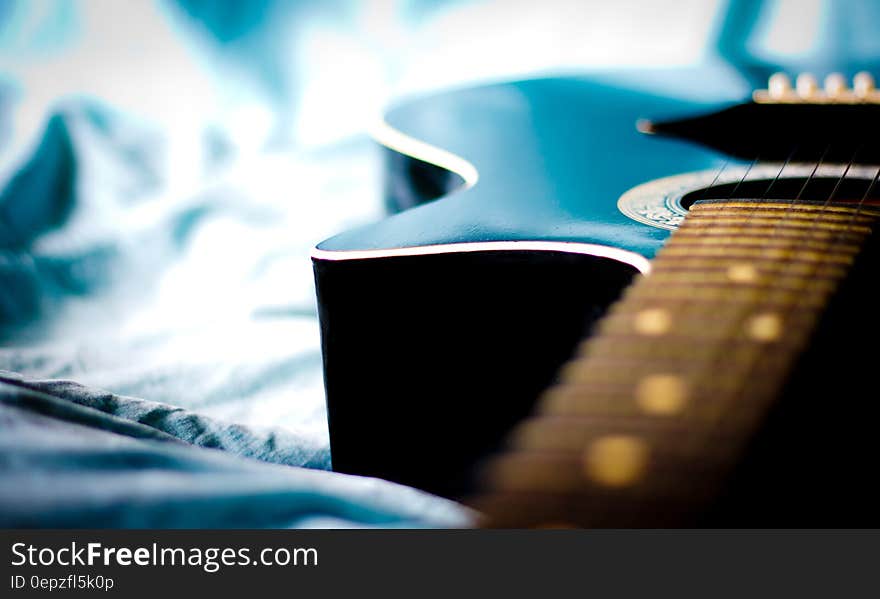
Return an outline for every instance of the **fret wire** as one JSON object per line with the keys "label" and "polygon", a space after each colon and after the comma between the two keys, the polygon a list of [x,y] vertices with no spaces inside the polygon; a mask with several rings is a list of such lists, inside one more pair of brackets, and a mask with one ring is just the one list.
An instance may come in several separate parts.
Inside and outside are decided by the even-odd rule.
{"label": "fret wire", "polygon": [[[755,204],[749,209],[746,202],[731,202],[735,207],[748,209],[748,226],[753,225],[753,219],[760,213],[764,215],[783,208],[782,214],[775,214],[776,220],[769,232],[763,231],[765,243],[761,244],[762,251],[768,251],[768,245],[772,247],[769,252],[784,263],[795,261],[794,256],[784,254],[786,248],[794,245],[791,238],[780,243],[776,236],[776,232],[787,227],[790,232],[793,222],[801,234],[801,241],[804,235],[811,235],[815,229],[839,229],[838,221],[847,217],[840,214],[828,214],[842,212],[847,209],[823,210],[828,207],[829,202],[825,202],[819,213],[813,205],[797,203],[820,167],[831,146],[828,146],[799,191],[794,201],[781,205],[770,202],[759,205]],[[816,303],[821,305],[824,298],[820,295],[820,302],[815,302],[816,298],[806,294],[806,290],[816,282],[812,279],[804,279],[800,287],[802,291],[799,298],[796,291],[787,295],[783,292],[782,297],[792,297],[791,306],[787,309],[783,306],[782,312],[787,315],[793,313],[799,303],[803,308],[817,308]],[[829,252],[828,244],[822,244],[817,248],[815,244],[802,242],[796,251],[800,256],[806,247],[808,253],[820,249],[825,256],[831,257],[843,255],[843,262],[849,263],[846,254],[853,253],[852,247],[846,248],[835,247],[834,253]],[[692,211],[697,218],[695,222],[701,225],[706,222],[699,219],[702,214],[722,215],[731,208],[717,205],[698,206],[697,209]],[[760,302],[766,310],[770,294],[763,292]],[[842,229],[849,234],[849,228],[856,217],[853,215]],[[790,317],[786,316],[782,326],[791,331]],[[760,359],[760,353],[756,353],[752,363],[757,364]],[[753,385],[750,398],[752,403],[756,403],[754,395],[755,391]],[[747,385],[743,385],[739,394],[745,396]],[[743,319],[737,319],[736,326],[742,328]],[[799,330],[808,330],[813,327],[800,326]],[[717,426],[721,426],[721,418],[719,414]],[[731,329],[733,328],[735,319],[731,319]],[[806,231],[803,230],[802,224],[806,225]],[[809,221],[804,224],[805,216]],[[844,172],[844,177],[848,170],[849,166]],[[789,303],[783,299],[782,304]],[[816,266],[810,270],[816,271]]]}
{"label": "fret wire", "polygon": [[[781,225],[797,217],[798,212],[814,213],[815,217],[808,227],[807,235],[811,238],[814,231],[830,220],[840,220],[840,214],[832,214],[845,212],[847,208],[830,206],[831,201],[850,169],[855,157],[846,165],[842,175],[831,192],[818,211],[812,205],[798,203],[804,192],[823,162],[831,147],[829,145],[794,199],[770,234],[772,239]],[[858,219],[862,201],[857,210],[850,212],[850,216],[839,232],[838,238],[834,245],[834,252],[841,253],[857,253],[858,248],[853,249],[852,246],[839,248],[839,240],[844,233],[849,233],[854,221]],[[792,306],[785,310],[786,318],[798,308],[815,307],[805,305],[807,294],[802,292],[801,298],[796,298]],[[804,280],[802,287],[805,292],[812,279]],[[746,389],[745,384],[740,391],[740,395],[745,395]],[[812,329],[814,324],[804,328],[808,331]],[[758,358],[753,361],[757,364]],[[830,252],[826,248],[826,254]]]}
{"label": "fret wire", "polygon": [[[679,442],[691,448],[691,458],[722,437],[732,439],[729,454],[745,441],[747,427],[757,422],[772,399],[800,347],[804,346],[832,292],[861,247],[852,241],[864,241],[871,228],[859,225],[857,231],[842,227],[849,245],[824,256],[814,250],[779,252],[765,251],[760,259],[749,252],[680,259],[678,231],[656,258],[654,273],[632,286],[598,326],[596,336],[584,342],[575,358],[560,372],[560,383],[548,390],[539,402],[539,413],[525,424],[541,430],[547,418],[558,424],[561,413],[576,419],[566,434],[583,436],[585,444],[590,435],[622,435],[638,423],[654,426],[686,425]],[[658,368],[684,380],[690,397],[675,417],[640,412],[635,397],[636,386]],[[669,330],[655,338],[633,330],[634,319],[641,312],[660,307],[675,315]],[[691,211],[705,222],[687,217],[680,229],[685,240],[705,233],[712,211],[723,214],[731,209],[708,203],[695,205]],[[749,281],[721,284],[726,271],[742,261],[754,265],[757,272],[769,274],[761,285]],[[743,324],[764,310],[772,317],[750,333],[744,333]],[[846,208],[855,223],[873,223],[875,217]],[[712,273],[709,282],[697,284],[690,266]],[[762,212],[754,203],[736,202],[742,206],[734,210]],[[625,437],[616,450],[636,451],[640,445],[627,446]],[[664,462],[656,467],[688,469],[681,463]],[[765,236],[769,227],[758,221],[753,230]],[[528,443],[514,437],[512,443],[528,452]],[[631,422],[615,432],[608,422]],[[742,375],[762,372],[758,382]],[[656,478],[649,464],[645,479]],[[652,446],[651,439],[641,435],[642,442]],[[658,409],[674,405],[660,401]],[[786,215],[771,207],[779,219]],[[682,253],[692,254],[692,245]],[[590,482],[578,479],[580,486]]]}

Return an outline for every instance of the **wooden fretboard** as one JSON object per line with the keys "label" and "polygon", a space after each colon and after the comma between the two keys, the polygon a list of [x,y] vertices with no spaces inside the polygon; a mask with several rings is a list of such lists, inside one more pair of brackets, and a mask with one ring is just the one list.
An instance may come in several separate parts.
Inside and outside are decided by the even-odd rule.
{"label": "wooden fretboard", "polygon": [[877,215],[850,207],[786,202],[713,201],[697,203],[655,259],[652,273],[631,285],[560,374],[558,383],[539,400],[535,414],[512,433],[505,450],[484,465],[481,491],[468,502],[488,516],[489,527],[559,526],[661,526],[686,524],[715,496],[781,390],[829,300],[870,235]]}

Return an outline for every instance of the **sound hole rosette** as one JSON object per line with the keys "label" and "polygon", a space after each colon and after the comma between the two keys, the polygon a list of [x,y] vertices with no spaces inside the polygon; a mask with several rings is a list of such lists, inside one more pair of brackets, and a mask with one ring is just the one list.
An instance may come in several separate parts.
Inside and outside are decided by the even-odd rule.
{"label": "sound hole rosette", "polygon": [[[727,166],[720,175],[718,170],[707,170],[685,173],[648,181],[626,191],[618,200],[618,209],[626,216],[637,222],[667,230],[674,230],[680,225],[693,201],[720,197],[718,191],[723,191],[723,198],[753,199],[763,197],[776,200],[794,199],[802,184],[810,179],[818,190],[810,195],[822,196],[821,190],[828,188],[825,199],[846,172],[845,182],[856,183],[863,193],[868,189],[880,166],[867,165],[851,166],[848,173],[844,164],[821,165],[817,170],[812,164],[787,164],[761,164],[750,169],[745,165]],[[871,198],[880,199],[880,184],[874,186]],[[732,196],[728,190],[732,185],[737,187]],[[840,189],[834,197],[845,198]],[[804,196],[805,201],[811,198]]]}

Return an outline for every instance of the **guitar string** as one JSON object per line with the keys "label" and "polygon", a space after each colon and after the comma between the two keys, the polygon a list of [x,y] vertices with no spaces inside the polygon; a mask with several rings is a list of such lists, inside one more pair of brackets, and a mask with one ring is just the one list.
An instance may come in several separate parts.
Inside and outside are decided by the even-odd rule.
{"label": "guitar string", "polygon": [[[824,201],[821,210],[812,221],[805,237],[809,241],[815,238],[821,216],[827,213],[829,207],[844,183],[861,150],[862,146],[852,156],[828,196]],[[880,166],[867,186],[859,201],[855,210],[851,212],[848,221],[835,235],[832,242],[827,245],[830,252],[850,231],[853,224],[861,213],[866,202],[872,190],[880,179]],[[786,214],[776,224],[771,233],[775,233],[777,229],[788,217],[790,209],[799,202],[808,186],[812,183],[827,154],[831,150],[829,145],[794,199],[786,209]],[[787,311],[789,316],[800,309],[803,296],[797,298],[791,308]],[[807,280],[815,276],[822,264],[818,260],[815,265],[806,276]],[[749,369],[753,371],[758,362],[757,358]],[[794,262],[794,251],[787,262]],[[773,186],[772,182],[767,191]]]}
{"label": "guitar string", "polygon": [[[759,205],[768,195],[796,154],[799,147],[795,146],[789,153],[779,169],[758,198],[755,198],[754,206],[748,210],[743,226],[747,227],[753,216],[760,211]],[[711,422],[706,428],[698,427],[689,434],[690,439],[687,444],[690,448],[691,455],[703,455],[702,449],[707,443],[715,431]],[[757,155],[749,164],[743,174],[727,195],[724,201],[729,202],[748,178],[751,173],[760,160],[760,155]],[[702,378],[713,371],[713,365],[723,361],[725,354],[724,347],[718,347],[708,362],[708,366],[703,371]],[[640,516],[648,506],[645,500],[637,500],[633,506],[634,517],[638,520]],[[695,301],[686,300],[676,307],[681,315],[688,310],[690,304],[697,304]],[[705,198],[720,176],[720,170],[708,188],[704,188],[701,194],[701,200]],[[737,325],[736,318],[733,323],[727,327],[724,334],[729,336]],[[722,405],[715,413],[720,415],[724,408]],[[702,381],[691,381],[691,385],[695,383],[706,384]],[[602,512],[607,515],[607,509]]]}
{"label": "guitar string", "polygon": [[[737,190],[741,187],[760,160],[760,155],[756,155],[749,163],[742,175],[728,193],[724,201],[729,201],[736,194]],[[634,502],[633,508],[634,516],[638,521],[647,506],[645,499]],[[679,314],[683,314],[687,311],[691,304],[696,304],[697,302],[686,299],[677,306],[677,310]],[[711,184],[702,190],[701,195],[701,200],[703,200],[708,196],[711,189],[717,181],[721,173],[719,172]],[[691,433],[691,443],[697,443],[702,436],[698,433]],[[663,343],[661,339],[652,344],[656,346]],[[731,160],[729,157],[725,163],[725,167]]]}
{"label": "guitar string", "polygon": [[[813,181],[829,150],[829,145],[814,167],[795,198],[786,209],[786,216],[799,201],[805,191]],[[843,183],[855,159],[855,155],[847,165],[842,174],[823,205],[823,213]],[[880,178],[880,167],[866,190],[858,205],[857,209],[850,218],[850,223],[855,220],[871,190]],[[766,188],[758,203],[765,198],[781,176],[786,167],[792,159],[796,149],[791,153],[773,179]],[[757,156],[751,163],[741,178],[728,195],[728,200],[733,196],[748,176],[753,167],[759,161]],[[713,187],[729,163],[729,160],[718,171],[709,187],[704,189],[701,200],[708,194],[708,189]],[[807,237],[812,240],[818,219],[814,219]],[[844,230],[840,232],[835,239],[835,243],[849,230],[849,224]],[[771,235],[780,225],[779,221],[772,230]],[[757,207],[749,212],[759,211]]]}
{"label": "guitar string", "polygon": [[[779,227],[790,220],[795,205],[799,203],[809,185],[815,181],[817,174],[830,150],[828,146],[799,190],[797,196],[790,202],[781,218],[776,222],[768,237],[773,237]],[[812,240],[815,236],[819,221],[843,184],[849,172],[857,157],[858,150],[845,167],[841,175],[823,204],[822,210],[813,220],[805,236],[807,240]],[[749,212],[746,224],[759,209],[759,205],[768,195],[788,164],[792,159],[797,149],[795,148],[785,161],[756,204]],[[848,223],[852,223],[858,216],[867,197],[880,176],[880,168],[872,181],[867,187],[857,208],[851,216]],[[837,234],[829,245],[829,250],[833,249],[843,236],[849,231],[849,224]],[[756,354],[745,374],[747,378],[754,370],[761,358],[761,354]],[[822,263],[818,262],[807,276],[807,279],[815,275]],[[797,300],[789,310],[789,316],[800,308]],[[721,409],[717,414],[716,427],[720,420],[725,410]],[[794,262],[794,251],[786,262]],[[711,434],[700,435],[705,442]],[[732,331],[726,331],[729,338]],[[730,328],[737,328],[735,324]],[[740,389],[740,396],[744,389]]]}
{"label": "guitar string", "polygon": [[[691,455],[700,455],[699,448],[706,442],[708,432],[698,427],[688,434],[689,439],[687,443],[691,450]],[[724,201],[729,202],[748,178],[751,173],[760,160],[760,153],[752,159],[741,176],[727,194]],[[645,499],[638,499],[632,503],[633,514],[638,522],[642,514],[650,507]],[[796,148],[789,155],[762,194],[762,198],[770,190],[794,155]],[[678,314],[684,314],[694,305],[699,303],[695,300],[686,299],[675,307]],[[723,348],[718,348],[709,362],[710,366],[704,370],[704,374],[710,372],[712,364],[722,359],[723,355]],[[701,199],[705,199],[711,189],[717,181],[721,173],[719,172],[709,187],[704,188],[701,193]],[[664,344],[662,340],[656,340],[652,345]],[[607,515],[608,510],[604,509],[602,516]],[[692,384],[697,381],[691,381]]]}
{"label": "guitar string", "polygon": [[[837,232],[829,246],[829,252],[848,234],[862,212],[865,203],[880,174],[880,167],[868,185],[858,202],[855,210],[851,211],[849,218],[841,229]],[[834,198],[841,187],[865,144],[858,147],[845,167],[841,176],[824,202],[819,214],[820,216],[828,212]],[[814,225],[819,221],[817,217],[810,228],[808,240],[812,240],[818,227]],[[809,276],[814,277],[822,264],[817,261]],[[797,300],[791,310],[793,312],[800,306]],[[861,247],[857,252],[861,251]]]}
{"label": "guitar string", "polygon": [[[795,205],[799,204],[808,186],[816,180],[816,176],[832,146],[828,145],[825,149],[801,187],[795,197],[788,205],[782,216],[777,220],[768,237],[773,237],[780,227],[790,220]],[[845,166],[840,177],[823,203],[822,208],[812,221],[805,236],[808,242],[816,237],[819,222],[823,214],[828,213],[828,207],[845,181],[848,174],[858,155],[858,149]],[[856,210],[852,212],[847,225],[838,232],[828,246],[829,251],[833,249],[848,232],[860,213],[867,198],[880,177],[880,167],[867,187],[858,204]],[[746,226],[755,213],[759,211],[759,204],[767,197],[787,166],[793,157],[798,148],[794,148],[786,159],[782,166],[756,203],[755,208],[751,209],[746,220]],[[757,156],[749,166],[742,178],[733,188],[728,196],[729,201],[747,177],[752,168],[758,160]],[[805,278],[807,280],[815,275],[821,266],[821,261],[817,261],[815,266]],[[797,299],[788,311],[788,317],[800,308],[800,303]],[[746,370],[753,371],[761,356],[757,356]],[[794,262],[795,251],[792,251],[787,262]],[[714,185],[720,175],[719,171],[710,187]],[[703,198],[708,194],[704,189]]]}
{"label": "guitar string", "polygon": [[[714,415],[705,428],[701,427],[694,431],[690,436],[692,440],[688,443],[691,455],[702,455],[702,451],[693,451],[702,449],[708,444],[713,436],[717,436],[717,431],[730,403],[736,403],[729,399],[725,404],[712,411]],[[758,198],[755,198],[754,206],[747,211],[745,219],[741,226],[747,228],[752,219],[760,210],[760,205],[766,198],[796,154],[799,147],[795,146],[788,155],[775,175]],[[749,315],[746,310],[742,315],[733,318],[721,335],[728,338],[738,330]],[[731,190],[725,201],[730,201],[747,178],[755,165],[760,160],[758,155],[751,163],[740,180]],[[704,377],[713,371],[712,365],[723,362],[725,355],[724,347],[718,347],[703,374]],[[806,187],[812,180],[821,165],[828,150],[828,147],[812,170],[807,180],[792,203],[796,203]],[[637,517],[641,512],[646,502],[639,502],[635,510]],[[767,237],[772,237],[780,223],[778,221]],[[682,312],[687,308],[687,300],[679,307]],[[781,219],[785,218],[792,205],[789,205]],[[752,370],[754,365],[750,364],[745,367],[747,372]]]}
{"label": "guitar string", "polygon": [[[831,192],[824,202],[822,210],[813,219],[805,236],[810,241],[815,235],[821,215],[825,213],[832,200],[842,185],[857,157],[858,150],[844,168],[842,173]],[[831,147],[828,146],[799,192],[795,199],[786,210],[786,215],[781,218],[774,227],[773,232],[788,218],[789,210],[793,205],[797,204],[810,183],[814,182],[814,177]],[[761,353],[756,353],[741,380],[746,380],[754,376],[754,372],[763,357]],[[857,210],[851,217],[849,222],[854,221],[862,205],[880,174],[879,168],[877,174],[865,192]],[[844,229],[838,232],[829,246],[829,252],[849,230],[849,224]],[[786,316],[789,321],[791,315],[797,312],[801,306],[798,298],[786,312]],[[814,267],[803,279],[808,280],[814,276],[822,265],[821,261],[817,261]],[[736,404],[743,403],[735,400],[740,398],[744,389],[741,387],[737,396],[732,403]],[[795,251],[792,251],[790,258],[782,264],[794,262]],[[742,441],[747,442],[747,438]]]}
{"label": "guitar string", "polygon": [[[778,182],[786,168],[790,165],[799,149],[799,145],[795,145],[788,154],[777,172],[759,197],[754,199],[752,207],[746,212],[744,221],[741,226],[744,231],[747,230],[754,218],[760,211],[760,206],[768,197],[774,185]],[[722,333],[725,338],[729,338],[742,326],[743,322],[748,315],[744,314],[734,317]],[[724,349],[719,347],[716,351],[708,367],[707,372],[711,372],[713,368],[718,366],[724,361],[725,355]],[[722,414],[726,406],[720,406],[715,414]],[[772,237],[776,232],[774,227],[771,231],[768,237]],[[728,203],[733,197],[732,193],[727,199]]]}
{"label": "guitar string", "polygon": [[[710,444],[713,437],[717,437],[720,424],[726,411],[729,407],[729,399],[720,405],[710,408],[710,415],[704,427],[699,427],[691,436],[688,446],[692,455],[704,455],[704,449]],[[753,199],[753,205],[746,211],[743,221],[739,226],[746,232],[754,217],[760,212],[760,206],[770,193],[794,158],[799,148],[796,144],[790,151],[778,170],[759,196]],[[702,373],[697,379],[690,382],[696,386],[705,386],[708,382],[704,378],[712,377],[720,365],[724,363],[728,355],[726,348],[723,344],[719,344],[710,356]],[[728,325],[724,327],[721,334],[723,338],[731,338],[742,325],[748,314],[744,313],[733,317]],[[740,183],[731,190],[725,201],[730,202],[752,169],[748,169]],[[757,155],[751,166],[755,165],[761,159]]]}
{"label": "guitar string", "polygon": [[[708,186],[703,188],[700,193],[700,198],[693,203],[695,204],[706,199],[710,191],[716,184],[722,174],[732,161],[732,157],[728,156],[724,161],[721,167],[715,175],[712,181]],[[738,180],[728,195],[728,199],[732,196],[748,176],[752,169],[758,161],[760,157],[756,156],[750,163],[742,175]],[[645,505],[644,501],[637,501],[633,507],[634,517],[638,520],[644,509]],[[684,312],[689,302],[685,300],[680,307],[680,311]],[[605,510],[606,515],[608,510]]]}
{"label": "guitar string", "polygon": [[[795,198],[786,209],[785,215],[776,224],[771,232],[771,236],[785,220],[803,195],[808,186],[814,181],[828,151],[831,147],[828,147],[814,167]],[[818,216],[824,213],[843,184],[856,158],[855,154],[844,169],[843,172],[823,204],[823,209]],[[796,150],[793,150],[762,194],[756,205],[764,200],[775,185],[792,158]],[[871,182],[866,188],[856,210],[852,214],[849,223],[856,219],[864,203],[880,176],[880,168]],[[728,200],[733,196],[735,192],[747,178],[752,166],[757,162],[757,157],[728,195]],[[818,217],[812,222],[806,237],[811,240],[815,235],[819,219]],[[849,224],[843,230],[838,233],[828,248],[832,248],[849,229]],[[724,164],[716,174],[710,187],[715,184],[728,164]],[[644,503],[640,501],[636,511],[636,516],[643,510],[639,509]],[[811,274],[815,274],[820,265],[818,262]],[[755,359],[749,371],[753,369],[759,360]],[[749,211],[750,215],[760,209],[756,207]],[[709,193],[707,188],[702,194],[703,199]],[[794,312],[798,308],[796,303],[789,312]]]}
{"label": "guitar string", "polygon": [[[771,230],[768,237],[773,237],[779,228],[789,221],[794,210],[809,185],[815,181],[816,176],[832,146],[828,145],[824,151],[795,197],[789,204],[783,214]],[[809,241],[814,238],[821,215],[827,212],[827,208],[844,182],[857,156],[857,152],[847,164],[838,180],[823,204],[823,209],[813,220],[805,236]],[[755,203],[755,207],[749,210],[745,225],[760,209],[759,205],[764,201],[796,153],[798,148],[794,148],[764,191]],[[702,441],[708,441],[720,421],[725,410],[723,405],[716,413],[715,425],[695,436]],[[880,176],[880,168],[872,182],[867,188],[857,209],[850,218],[850,222],[855,220],[872,187]],[[746,369],[746,378],[754,370],[762,356],[757,353]],[[829,246],[829,250],[836,246],[842,236],[850,229],[848,225],[844,230],[839,232]],[[731,191],[728,197],[729,201],[747,177],[751,168],[749,168],[740,181]],[[818,262],[807,278],[814,276],[822,263]],[[799,308],[798,301],[788,310],[789,316]],[[792,263],[794,259],[794,251],[786,262]],[[723,352],[720,347],[713,362],[717,362],[717,356]],[[738,328],[735,319],[730,328]],[[749,313],[745,313],[739,320],[743,320]],[[642,509],[636,509],[636,516],[640,513]],[[639,507],[643,506],[645,502],[639,502]],[[727,337],[734,331],[727,331]],[[757,162],[757,157],[751,166]]]}
{"label": "guitar string", "polygon": [[[696,203],[705,199],[732,161],[732,157],[727,156],[715,174],[710,184],[700,191],[700,198],[693,203]],[[742,183],[746,178],[751,170],[758,160],[758,156],[751,162],[746,170],[736,184],[730,194],[731,196]],[[604,519],[607,515],[607,509],[600,510],[600,520]],[[637,504],[633,509],[637,515],[640,511],[641,505]],[[532,417],[541,417],[541,412],[540,407]],[[579,356],[575,356],[574,360],[583,359]]]}
{"label": "guitar string", "polygon": [[[851,157],[833,188],[824,202],[819,214],[814,217],[806,236],[809,241],[815,236],[815,232],[818,228],[818,223],[822,215],[828,212],[828,208],[844,182],[862,147],[861,145]],[[840,229],[834,237],[832,242],[828,244],[828,252],[832,251],[835,246],[849,233],[851,227],[861,212],[862,208],[872,189],[880,176],[880,167],[871,181],[867,186],[864,193],[859,201],[855,211],[853,211],[846,225]],[[801,308],[802,294],[787,311],[787,319]],[[822,266],[822,260],[817,260],[814,266],[806,276],[805,280],[813,278]],[[806,183],[797,197],[800,197],[806,187]],[[817,319],[821,317],[821,307]],[[818,321],[812,327],[818,326]],[[813,333],[811,329],[807,334]],[[830,291],[832,295],[835,290]]]}
{"label": "guitar string", "polygon": [[[713,438],[718,438],[719,430],[726,424],[728,412],[731,406],[742,404],[736,400],[743,390],[741,386],[739,391],[725,401],[722,405],[711,411],[711,415],[705,427],[701,427],[693,436],[693,440],[689,444],[692,455],[703,455],[703,450],[709,446]],[[793,159],[798,149],[794,147],[789,154],[776,174],[759,197],[755,198],[754,206],[747,211],[745,219],[741,226],[746,230],[756,214],[760,212],[760,207],[782,175],[785,169]],[[791,208],[799,199],[807,185],[811,182],[821,166],[829,148],[826,148],[821,158],[815,165],[796,198],[787,206],[785,211],[766,237],[772,238],[790,213]],[[747,308],[740,314],[734,317],[721,333],[723,338],[731,338],[743,325],[747,318],[753,315]],[[704,371],[705,375],[713,372],[713,365],[723,363],[726,355],[724,346],[719,346],[715,351],[709,365]],[[757,356],[746,365],[740,380],[747,380],[757,365],[759,356]],[[728,201],[733,198],[734,192],[728,196]]]}

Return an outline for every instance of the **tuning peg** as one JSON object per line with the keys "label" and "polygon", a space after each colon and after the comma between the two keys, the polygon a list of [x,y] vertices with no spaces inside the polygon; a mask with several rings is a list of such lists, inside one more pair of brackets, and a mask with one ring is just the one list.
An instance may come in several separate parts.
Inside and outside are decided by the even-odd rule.
{"label": "tuning peg", "polygon": [[805,72],[796,76],[793,87],[790,77],[781,71],[771,75],[768,80],[767,89],[756,89],[752,95],[753,101],[759,104],[850,104],[863,103],[880,104],[880,92],[876,87],[874,78],[869,72],[858,72],[853,79],[853,87],[850,88],[844,75],[838,72],[829,73],[824,79],[822,89],[815,75]]}
{"label": "tuning peg", "polygon": [[773,74],[769,77],[767,90],[769,97],[773,100],[782,100],[792,91],[791,79],[784,73],[778,72]]}
{"label": "tuning peg", "polygon": [[847,82],[844,76],[840,73],[831,73],[824,79],[824,90],[827,96],[832,99],[841,97],[847,92]]}
{"label": "tuning peg", "polygon": [[853,79],[853,88],[855,95],[859,98],[864,99],[872,95],[875,90],[875,82],[873,77],[870,73],[862,71],[856,74]]}
{"label": "tuning peg", "polygon": [[814,98],[818,89],[818,82],[815,76],[809,73],[800,73],[796,79],[795,88],[797,93],[800,98],[806,100]]}

